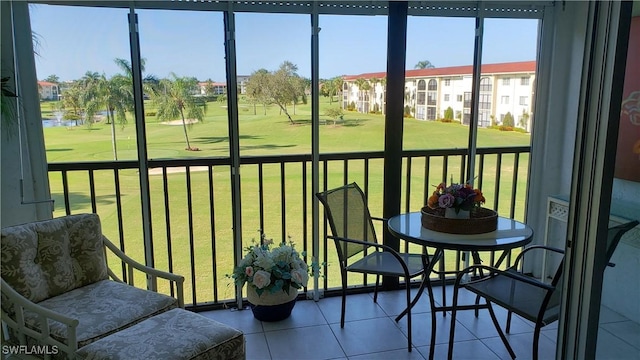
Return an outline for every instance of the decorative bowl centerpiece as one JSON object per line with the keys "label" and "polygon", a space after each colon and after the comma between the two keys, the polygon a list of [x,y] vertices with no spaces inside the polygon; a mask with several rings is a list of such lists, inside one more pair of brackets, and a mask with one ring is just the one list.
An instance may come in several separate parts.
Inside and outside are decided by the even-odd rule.
{"label": "decorative bowl centerpiece", "polygon": [[475,189],[469,184],[452,184],[448,186],[444,183],[441,183],[427,200],[427,206],[423,207],[421,211],[422,214],[421,221],[424,228],[436,231],[457,234],[477,234],[495,231],[497,227],[497,212],[480,206],[485,203],[485,199],[482,193],[479,189]]}

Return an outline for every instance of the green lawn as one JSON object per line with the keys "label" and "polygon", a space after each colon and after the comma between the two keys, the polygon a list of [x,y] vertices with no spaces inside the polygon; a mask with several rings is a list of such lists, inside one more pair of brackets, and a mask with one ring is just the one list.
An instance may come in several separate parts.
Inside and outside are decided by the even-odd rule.
{"label": "green lawn", "polygon": [[[194,302],[190,283],[193,276],[197,284],[196,299],[198,303],[213,300],[214,280],[218,282],[218,300],[233,298],[233,288],[225,275],[231,273],[233,262],[230,181],[229,168],[215,167],[212,176],[214,186],[209,186],[208,171],[191,171],[191,199],[186,192],[186,173],[172,173],[167,176],[166,191],[160,175],[150,175],[153,235],[156,267],[169,270],[168,237],[171,241],[172,270],[187,277],[185,302]],[[296,106],[293,126],[276,107],[256,108],[240,102],[240,156],[310,154],[311,148],[310,104]],[[153,116],[146,116],[148,155],[152,159],[229,157],[228,129],[226,103],[208,103],[206,121],[188,126],[188,135],[192,146],[201,151],[187,151],[182,127],[163,124]],[[305,230],[309,249],[311,245],[311,218],[304,227],[303,208],[302,165],[288,163],[284,168],[285,175],[284,208],[281,199],[281,165],[265,165],[263,169],[264,227],[267,236],[279,240],[283,231],[302,249]],[[113,161],[110,126],[101,121],[92,126],[44,128],[48,162]],[[384,116],[347,112],[335,127],[331,119],[321,115],[320,149],[322,153],[369,151],[379,151],[384,149]],[[404,149],[467,148],[468,126],[404,119]],[[127,254],[140,261],[144,260],[138,175],[136,170],[119,171],[123,237]],[[103,221],[103,232],[115,242],[119,241],[118,208],[113,170],[94,172],[97,211]],[[256,166],[246,165],[241,168],[243,240],[245,244],[259,237],[258,171]],[[71,171],[68,175],[70,194],[69,205],[73,213],[92,211],[88,173]],[[527,134],[486,129],[478,129],[478,147],[529,145],[531,137]],[[374,216],[381,216],[382,200],[383,160],[374,160],[369,164],[370,208]],[[118,160],[134,160],[136,155],[136,132],[131,119],[125,126],[116,126]],[[513,170],[513,156],[504,156],[502,160],[500,192],[498,211],[508,216]],[[412,184],[410,211],[419,210],[423,203],[424,160],[413,161],[411,174]],[[486,158],[483,185],[488,207],[494,207],[494,194],[485,190],[495,188],[496,156]],[[516,218],[523,218],[528,155],[520,158]],[[50,175],[51,190],[56,202],[55,217],[65,213],[62,178],[59,173]],[[333,244],[321,253],[321,263],[325,256],[329,265],[326,275],[330,286],[339,286],[339,279]],[[329,188],[343,183],[343,162],[329,163]],[[351,161],[349,165],[349,181],[365,182],[363,161]],[[432,159],[429,183],[436,185],[442,177],[442,159]],[[307,165],[307,214],[311,216],[311,167]],[[447,173],[459,178],[459,159],[450,159]],[[211,212],[209,198],[212,193],[214,201],[215,232],[211,228]],[[322,98],[320,114],[329,106],[337,107],[338,103],[329,104],[328,99]],[[55,108],[53,102],[43,103],[43,115]],[[170,219],[165,219],[165,192],[168,200]],[[196,263],[195,275],[191,270],[191,255]],[[147,113],[153,110],[150,103],[145,105]],[[354,283],[362,282],[362,277],[354,277]],[[193,232],[189,233],[189,222],[193,223]],[[281,225],[284,211],[285,230]],[[192,210],[189,217],[188,205],[190,201]]]}

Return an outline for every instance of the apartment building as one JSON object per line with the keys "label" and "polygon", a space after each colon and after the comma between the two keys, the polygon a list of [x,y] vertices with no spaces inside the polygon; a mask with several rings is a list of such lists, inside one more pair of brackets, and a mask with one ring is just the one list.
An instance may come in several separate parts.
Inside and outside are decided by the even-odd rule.
{"label": "apartment building", "polygon": [[[533,106],[536,61],[500,63],[482,65],[479,90],[478,125],[484,128],[493,124],[502,125],[508,113],[513,117],[514,125],[530,132]],[[472,104],[472,82],[473,66],[461,66],[407,70],[405,74],[405,112],[419,120],[437,120],[445,117],[445,110],[452,108],[454,118],[465,124],[469,124]],[[386,72],[344,76],[343,95],[343,109],[355,105],[354,110],[361,112],[379,111],[384,113],[386,102],[385,90],[386,84]]]}

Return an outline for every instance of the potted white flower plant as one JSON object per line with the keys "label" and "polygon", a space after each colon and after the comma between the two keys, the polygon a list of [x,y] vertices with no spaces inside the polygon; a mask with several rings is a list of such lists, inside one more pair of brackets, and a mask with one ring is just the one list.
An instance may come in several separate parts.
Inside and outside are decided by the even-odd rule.
{"label": "potted white flower plant", "polygon": [[247,296],[255,317],[262,321],[279,321],[289,316],[295,304],[295,300],[299,290],[307,285],[311,269],[302,258],[301,254],[295,250],[294,244],[290,241],[287,243],[283,242],[275,246],[272,239],[268,239],[262,234],[260,244],[256,244],[246,247],[247,254],[234,269],[232,277],[236,285],[243,286],[247,283]]}

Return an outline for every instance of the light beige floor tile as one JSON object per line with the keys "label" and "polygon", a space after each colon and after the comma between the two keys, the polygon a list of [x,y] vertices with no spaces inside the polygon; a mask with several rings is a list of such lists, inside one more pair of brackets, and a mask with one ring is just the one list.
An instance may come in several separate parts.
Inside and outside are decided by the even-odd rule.
{"label": "light beige floor tile", "polygon": [[[372,297],[368,294],[348,295],[346,301],[345,321],[349,321],[369,319],[382,317],[386,317],[386,314],[378,304],[374,303]],[[322,298],[317,304],[328,323],[339,323],[341,314],[341,297]]]}
{"label": "light beige floor tile", "polygon": [[394,350],[407,349],[408,345],[407,339],[400,329],[396,325],[394,321],[388,318],[377,318],[373,319],[353,321],[345,323],[344,328],[340,328],[340,324],[330,324],[331,328],[336,338],[344,350],[347,356],[366,354],[370,353]]}
{"label": "light beige floor tile", "polygon": [[312,300],[303,300],[301,301],[297,301],[290,317],[281,321],[273,322],[262,322],[262,325],[265,332],[277,330],[289,329],[303,327],[319,325],[326,325],[327,321],[322,314],[316,302]]}
{"label": "light beige floor tile", "polygon": [[329,326],[330,325],[322,325],[299,328],[264,332],[272,359],[282,360],[293,359],[306,359],[310,360],[319,359],[329,359],[344,358],[345,354]]}

